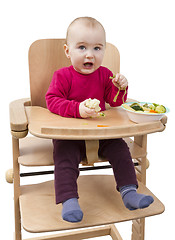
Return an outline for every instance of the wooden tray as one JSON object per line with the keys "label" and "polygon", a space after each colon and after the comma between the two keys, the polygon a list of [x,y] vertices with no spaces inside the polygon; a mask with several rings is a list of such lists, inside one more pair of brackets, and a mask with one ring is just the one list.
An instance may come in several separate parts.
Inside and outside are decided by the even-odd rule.
{"label": "wooden tray", "polygon": [[29,125],[28,126],[30,133],[38,137],[56,139],[70,139],[74,140],[79,139],[91,140],[100,139],[107,139],[124,137],[142,135],[155,132],[164,131],[165,127],[161,121],[157,121],[137,124],[129,120],[126,112],[120,107],[115,108],[111,108],[105,111],[105,117],[100,117],[84,119],[70,118],[65,118],[58,115],[52,113],[48,110],[44,108],[35,106],[26,107],[26,112],[28,120]]}

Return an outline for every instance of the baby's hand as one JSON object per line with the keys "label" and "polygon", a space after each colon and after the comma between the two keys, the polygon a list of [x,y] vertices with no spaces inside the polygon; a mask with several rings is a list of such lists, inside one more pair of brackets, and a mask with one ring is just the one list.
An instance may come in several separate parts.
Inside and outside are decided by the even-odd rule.
{"label": "baby's hand", "polygon": [[81,117],[83,118],[94,117],[98,116],[98,113],[94,110],[96,109],[91,109],[87,107],[86,108],[85,102],[86,104],[86,100],[82,102],[81,102],[79,106],[79,112]]}
{"label": "baby's hand", "polygon": [[115,77],[115,78],[112,79],[113,84],[118,88],[121,88],[119,89],[123,90],[128,86],[128,82],[126,78],[122,75],[118,73],[117,73]]}

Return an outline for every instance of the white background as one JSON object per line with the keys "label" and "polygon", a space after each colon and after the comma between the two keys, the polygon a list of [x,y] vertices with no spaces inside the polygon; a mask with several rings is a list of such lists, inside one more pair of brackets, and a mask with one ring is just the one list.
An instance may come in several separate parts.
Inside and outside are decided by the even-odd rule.
{"label": "white background", "polygon": [[[125,75],[129,82],[129,97],[143,101],[156,102],[164,105],[170,108],[167,127],[164,132],[152,134],[148,136],[148,158],[150,161],[150,167],[147,171],[147,184],[151,191],[165,204],[166,210],[162,215],[151,217],[146,220],[146,240],[157,239],[162,240],[167,238],[167,234],[173,238],[174,234],[174,178],[175,161],[174,152],[174,143],[173,139],[174,129],[174,86],[175,74],[174,70],[175,66],[175,36],[174,32],[175,26],[175,8],[174,1],[168,0],[164,1],[160,0],[126,0],[90,1],[70,0],[65,1],[59,0],[18,0],[14,1],[10,0],[0,2],[0,30],[1,34],[0,41],[0,73],[1,91],[0,95],[1,109],[1,152],[0,185],[1,192],[0,205],[1,235],[6,239],[13,239],[13,187],[5,182],[4,174],[7,169],[12,167],[12,160],[11,139],[9,123],[9,103],[14,100],[25,97],[30,97],[28,66],[28,48],[33,41],[44,38],[64,38],[68,24],[75,18],[81,16],[91,16],[96,18],[105,26],[107,37],[107,41],[116,45],[120,51],[121,57],[121,73]],[[128,224],[121,224],[121,231],[125,240],[130,239],[130,226],[128,229]],[[25,233],[24,237],[31,237],[31,235]]]}

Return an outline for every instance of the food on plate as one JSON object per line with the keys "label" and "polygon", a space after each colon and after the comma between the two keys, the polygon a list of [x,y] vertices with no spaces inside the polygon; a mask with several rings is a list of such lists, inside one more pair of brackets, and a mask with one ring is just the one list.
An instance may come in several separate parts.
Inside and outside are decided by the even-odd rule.
{"label": "food on plate", "polygon": [[130,105],[131,108],[136,111],[140,111],[144,112],[144,109],[143,108],[140,104],[134,103]]}
{"label": "food on plate", "polygon": [[165,113],[166,112],[166,108],[162,105],[157,104],[153,103],[150,107],[152,110],[158,113]]}
{"label": "food on plate", "polygon": [[166,108],[162,105],[161,105],[154,103],[145,103],[141,104],[143,103],[134,102],[129,105],[127,104],[123,104],[123,107],[129,110],[136,112],[152,114],[152,113],[157,114],[167,113],[166,112]]}

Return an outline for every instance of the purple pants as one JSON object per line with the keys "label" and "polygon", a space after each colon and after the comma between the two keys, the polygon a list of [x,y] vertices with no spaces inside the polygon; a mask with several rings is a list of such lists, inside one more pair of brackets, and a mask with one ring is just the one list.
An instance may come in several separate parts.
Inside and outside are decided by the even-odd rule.
{"label": "purple pants", "polygon": [[[86,149],[84,140],[53,140],[54,150],[53,154],[55,167],[55,186],[56,204],[60,203],[68,199],[73,198],[78,198],[77,183],[77,179],[79,175],[79,164],[86,155]],[[128,146],[124,140],[120,138],[121,139],[115,139],[99,140],[99,150],[98,152],[99,156],[106,158],[112,166],[117,186],[117,191],[121,187],[126,185],[133,184],[138,185],[137,181],[134,167]]]}

